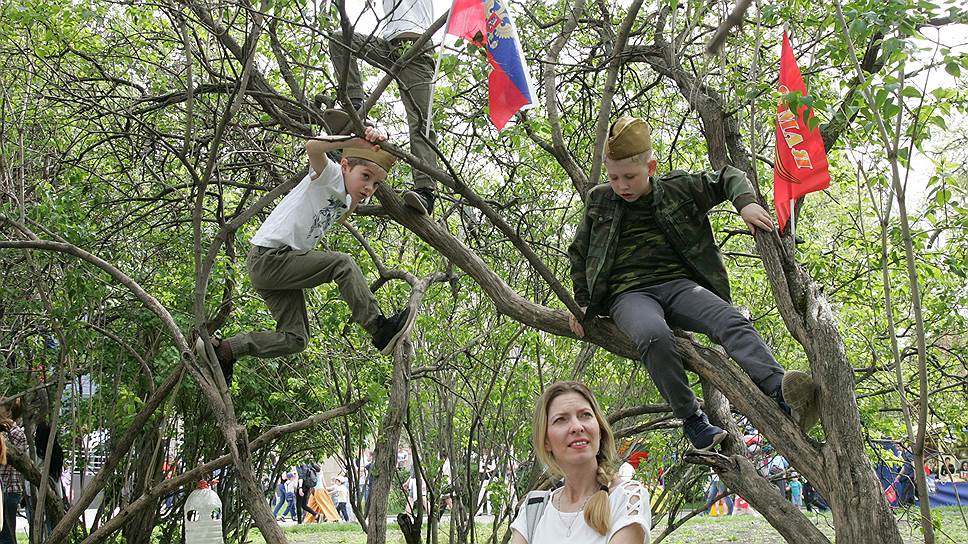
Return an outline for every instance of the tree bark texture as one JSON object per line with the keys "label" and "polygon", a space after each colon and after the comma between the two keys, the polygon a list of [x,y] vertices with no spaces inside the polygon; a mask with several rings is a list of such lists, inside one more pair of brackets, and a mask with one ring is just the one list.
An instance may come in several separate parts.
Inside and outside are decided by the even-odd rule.
{"label": "tree bark texture", "polygon": [[409,400],[409,376],[412,354],[412,344],[407,340],[397,347],[394,359],[391,385],[386,413],[381,423],[374,450],[374,457],[372,470],[374,475],[373,486],[370,492],[370,504],[368,516],[367,544],[384,544],[386,540],[386,524],[389,494],[396,476],[396,454]]}

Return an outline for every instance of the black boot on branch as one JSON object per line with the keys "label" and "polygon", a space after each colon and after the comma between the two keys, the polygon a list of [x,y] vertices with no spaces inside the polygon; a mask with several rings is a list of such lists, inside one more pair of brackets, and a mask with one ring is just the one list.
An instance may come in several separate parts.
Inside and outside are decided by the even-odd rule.
{"label": "black boot on branch", "polygon": [[[212,339],[212,345],[224,378],[227,385],[230,389],[234,370],[234,366],[235,360],[229,343],[220,340]],[[195,348],[196,356],[203,361],[210,362],[209,356],[204,343],[201,337],[196,339]]]}
{"label": "black boot on branch", "polygon": [[403,198],[406,205],[423,215],[431,215],[434,207],[435,195],[433,190],[428,188],[419,188],[404,192]]}
{"label": "black boot on branch", "polygon": [[386,319],[381,315],[372,339],[374,346],[384,354],[387,355],[391,354],[396,346],[400,341],[409,331],[415,319],[416,313],[411,311],[409,307]]}
{"label": "black boot on branch", "polygon": [[709,423],[708,417],[700,411],[684,420],[683,432],[695,449],[701,451],[706,451],[710,450],[724,440],[728,433],[723,429]]}

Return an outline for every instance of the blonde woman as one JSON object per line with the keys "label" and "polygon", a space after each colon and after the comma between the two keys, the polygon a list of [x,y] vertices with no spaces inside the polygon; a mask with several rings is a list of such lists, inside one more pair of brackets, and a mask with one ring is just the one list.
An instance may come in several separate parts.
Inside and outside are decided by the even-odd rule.
{"label": "blonde woman", "polygon": [[513,530],[512,544],[561,544],[565,543],[600,544],[649,544],[651,520],[648,495],[644,486],[636,480],[622,481],[617,475],[618,462],[613,433],[591,391],[584,384],[569,381],[554,383],[545,390],[535,409],[533,443],[537,457],[554,475],[564,478],[564,485],[552,492],[530,492],[511,526]]}

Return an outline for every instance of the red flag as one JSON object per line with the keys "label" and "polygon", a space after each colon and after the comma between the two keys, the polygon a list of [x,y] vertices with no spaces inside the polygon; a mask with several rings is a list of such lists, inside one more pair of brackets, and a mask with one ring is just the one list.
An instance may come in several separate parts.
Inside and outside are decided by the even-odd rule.
{"label": "red flag", "polygon": [[894,482],[885,490],[885,497],[888,502],[891,506],[895,506],[897,503],[897,498],[898,500]]}
{"label": "red flag", "polygon": [[[823,141],[818,128],[810,129],[807,120],[814,117],[811,110],[805,120],[806,105],[800,105],[795,115],[781,98],[777,107],[776,142],[776,160],[774,164],[774,202],[781,233],[791,214],[790,205],[792,200],[798,199],[808,193],[828,188],[830,179]],[[786,33],[784,31],[780,62],[779,91],[782,96],[797,90],[801,96],[807,96],[806,89]]]}
{"label": "red flag", "polygon": [[502,129],[510,118],[523,108],[534,104],[535,96],[528,74],[527,66],[514,24],[505,6],[506,0],[454,0],[447,33],[460,37],[486,49],[488,59],[492,67],[488,82],[490,118],[498,130]]}

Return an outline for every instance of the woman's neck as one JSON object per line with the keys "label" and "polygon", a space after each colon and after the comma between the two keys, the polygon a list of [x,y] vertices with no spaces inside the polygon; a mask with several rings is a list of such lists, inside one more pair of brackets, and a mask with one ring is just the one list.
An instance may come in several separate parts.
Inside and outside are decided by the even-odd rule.
{"label": "woman's neck", "polygon": [[581,504],[588,497],[599,490],[602,485],[597,481],[598,467],[597,463],[593,461],[591,463],[577,467],[570,468],[565,471],[565,483],[561,492],[564,505],[570,505]]}

